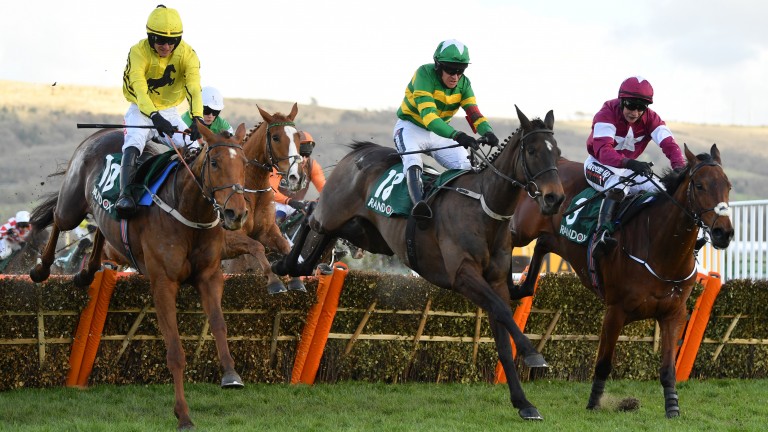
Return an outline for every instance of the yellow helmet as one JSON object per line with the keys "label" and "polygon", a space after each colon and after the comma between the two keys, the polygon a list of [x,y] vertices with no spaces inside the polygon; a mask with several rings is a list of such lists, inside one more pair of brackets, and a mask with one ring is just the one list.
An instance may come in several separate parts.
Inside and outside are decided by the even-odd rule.
{"label": "yellow helmet", "polygon": [[156,9],[151,12],[147,21],[146,30],[149,35],[154,35],[172,38],[180,38],[183,32],[182,22],[179,14],[177,10],[172,8],[168,8],[163,5],[158,5]]}

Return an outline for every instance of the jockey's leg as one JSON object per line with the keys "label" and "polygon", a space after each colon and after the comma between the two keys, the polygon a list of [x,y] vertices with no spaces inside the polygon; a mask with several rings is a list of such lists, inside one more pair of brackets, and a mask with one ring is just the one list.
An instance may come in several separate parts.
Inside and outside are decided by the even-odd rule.
{"label": "jockey's leg", "polygon": [[597,259],[605,255],[611,251],[616,247],[617,241],[612,237],[610,231],[606,228],[612,223],[615,212],[619,204],[624,199],[624,192],[620,189],[611,189],[606,192],[605,198],[601,206],[598,219],[597,237],[593,245],[592,256]]}
{"label": "jockey's leg", "polygon": [[406,179],[409,195],[411,200],[414,205],[411,214],[414,218],[422,220],[427,220],[432,218],[432,212],[430,206],[423,200],[423,186],[421,176],[422,172],[422,168],[416,165],[408,167]]}
{"label": "jockey's leg", "polygon": [[124,149],[121,162],[120,185],[121,192],[115,207],[120,218],[125,219],[130,218],[136,211],[136,203],[131,195],[127,193],[127,186],[133,182],[137,169],[137,160],[141,152],[138,147],[129,146]]}

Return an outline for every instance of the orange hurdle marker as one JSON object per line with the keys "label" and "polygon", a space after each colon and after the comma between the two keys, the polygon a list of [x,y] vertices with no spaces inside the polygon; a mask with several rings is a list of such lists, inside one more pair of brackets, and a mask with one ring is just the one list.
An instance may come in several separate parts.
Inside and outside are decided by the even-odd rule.
{"label": "orange hurdle marker", "polygon": [[89,302],[85,308],[81,313],[77,329],[72,344],[70,356],[70,369],[67,376],[66,383],[67,387],[78,387],[79,374],[91,326],[91,324],[98,300],[98,296],[100,289],[103,272],[96,272],[94,279],[88,290]]}
{"label": "orange hurdle marker", "polygon": [[329,288],[333,278],[333,271],[326,274],[317,269],[316,274],[318,278],[318,282],[316,295],[317,297],[316,302],[311,308],[307,316],[306,322],[302,331],[300,342],[297,348],[291,379],[291,385],[300,382],[301,376],[317,326]]}
{"label": "orange hurdle marker", "polygon": [[704,289],[696,302],[691,315],[676,364],[676,381],[680,382],[688,380],[707,326],[715,300],[720,291],[722,284],[720,274],[716,272],[709,272]]}
{"label": "orange hurdle marker", "polygon": [[77,386],[85,388],[89,379],[99,346],[103,329],[108,312],[110,301],[116,285],[117,277],[117,272],[110,269],[106,269],[102,271],[101,286],[99,290],[98,297],[91,322],[88,338],[85,348],[78,376]]}
{"label": "orange hurdle marker", "polygon": [[349,271],[347,265],[341,262],[338,262],[333,264],[333,273],[332,278],[317,324],[310,346],[307,357],[301,372],[299,382],[307,384],[313,384],[315,379],[332,324],[337,310],[340,297],[345,278]]}

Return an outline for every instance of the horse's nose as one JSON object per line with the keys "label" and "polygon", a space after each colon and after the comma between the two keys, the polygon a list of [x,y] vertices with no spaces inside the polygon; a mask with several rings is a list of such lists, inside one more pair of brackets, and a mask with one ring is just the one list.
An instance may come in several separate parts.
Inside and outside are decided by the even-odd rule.
{"label": "horse's nose", "polygon": [[247,210],[241,214],[238,213],[231,209],[225,209],[223,212],[224,224],[225,228],[234,230],[238,229],[242,226],[246,219],[248,214]]}
{"label": "horse's nose", "polygon": [[564,195],[557,193],[547,193],[543,195],[544,203],[544,207],[547,211],[546,215],[547,214],[554,214],[558,212],[562,203],[564,200]]}
{"label": "horse's nose", "polygon": [[713,246],[718,249],[726,249],[734,237],[734,232],[733,228],[714,227],[711,231],[711,241]]}

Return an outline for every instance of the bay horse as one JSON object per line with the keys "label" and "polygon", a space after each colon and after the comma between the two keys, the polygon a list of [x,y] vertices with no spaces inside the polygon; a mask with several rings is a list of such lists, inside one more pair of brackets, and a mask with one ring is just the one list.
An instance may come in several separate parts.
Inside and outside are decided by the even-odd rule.
{"label": "bay horse", "polygon": [[298,106],[294,102],[291,112],[287,115],[278,112],[271,114],[257,106],[263,119],[248,136],[242,145],[248,162],[245,187],[249,216],[240,230],[227,232],[223,259],[232,259],[244,254],[250,254],[256,259],[267,279],[267,289],[270,294],[281,293],[289,290],[306,291],[303,283],[299,277],[292,277],[289,281],[287,289],[281,280],[272,271],[265,247],[284,256],[291,250],[289,242],[283,236],[275,220],[274,192],[269,184],[269,177],[274,167],[286,179],[289,189],[298,191],[306,174],[300,169],[299,138],[294,120],[298,112]]}
{"label": "bay horse", "polygon": [[[519,381],[511,349],[510,334],[528,367],[546,367],[547,363],[513,321],[506,281],[511,259],[510,237],[508,219],[527,191],[545,214],[557,213],[564,196],[556,165],[560,151],[554,136],[554,115],[550,110],[544,120],[536,119],[530,120],[518,109],[519,128],[507,139],[499,152],[487,159],[485,168],[478,172],[467,172],[449,183],[453,191],[442,191],[431,204],[435,216],[423,229],[415,230],[413,237],[406,237],[408,218],[385,217],[367,207],[367,200],[380,177],[401,159],[395,149],[368,142],[357,142],[351,145],[352,149],[337,165],[329,177],[316,207],[303,227],[290,254],[272,267],[279,274],[308,275],[325,248],[336,238],[342,238],[363,249],[377,254],[396,255],[405,263],[434,285],[459,293],[487,312],[500,360],[507,375],[511,401],[521,417],[528,420],[542,420],[539,410],[527,400]],[[296,261],[311,228],[323,238],[301,265]]]}
{"label": "bay horse", "polygon": [[[650,206],[622,225],[614,235],[619,244],[598,263],[599,286],[594,286],[590,277],[587,253],[588,242],[577,244],[558,234],[562,214],[543,218],[534,206],[526,202],[521,203],[510,224],[513,247],[524,246],[537,239],[529,266],[528,275],[538,275],[543,257],[551,251],[570,263],[583,285],[603,301],[606,309],[601,330],[588,409],[599,409],[606,381],[611,371],[617,341],[622,328],[630,322],[652,318],[658,322],[662,335],[660,379],[664,392],[666,417],[679,417],[675,364],[677,344],[687,312],[686,303],[695,282],[696,262],[694,250],[700,227],[708,234],[714,248],[726,249],[734,235],[728,202],[731,185],[722,167],[719,150],[714,144],[708,152],[695,156],[685,144],[686,168],[679,173],[670,170],[661,180],[665,189]],[[574,197],[587,187],[582,163],[561,159],[558,165],[566,196],[563,209],[567,209]],[[510,284],[511,298],[518,298],[533,295],[536,277],[528,277],[520,287]]]}
{"label": "bay horse", "polygon": [[[158,323],[167,349],[167,365],[173,377],[175,397],[174,411],[180,430],[193,427],[183,389],[183,377],[186,360],[177,325],[176,297],[182,283],[189,283],[197,289],[214,337],[219,359],[223,368],[222,387],[243,387],[242,380],[235,370],[234,363],[227,344],[226,327],[221,307],[223,276],[220,265],[226,230],[238,230],[247,219],[249,210],[243,193],[247,160],[240,145],[245,133],[245,126],[241,123],[233,139],[215,135],[200,123],[200,131],[205,141],[200,154],[190,166],[185,165],[172,174],[155,194],[167,207],[156,205],[141,208],[127,223],[127,232],[121,230],[121,221],[112,218],[101,204],[102,185],[114,181],[120,164],[105,164],[106,155],[122,152],[123,138],[122,130],[101,130],[86,138],[76,149],[65,172],[60,191],[47,199],[32,212],[31,225],[39,230],[52,224],[50,237],[41,257],[41,262],[29,272],[33,282],[43,282],[49,275],[60,231],[74,229],[90,212],[98,228],[94,233],[93,250],[87,265],[74,278],[75,285],[89,286],[100,266],[102,249],[106,241],[126,262],[133,262],[137,270],[149,278]],[[100,174],[116,173],[99,184]],[[153,151],[149,144],[144,151]]]}

